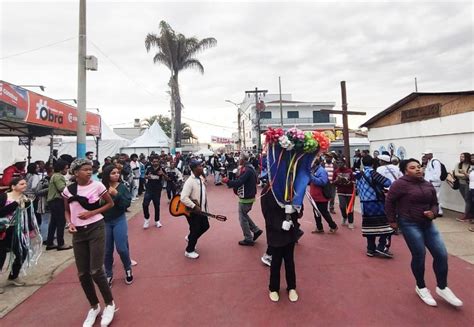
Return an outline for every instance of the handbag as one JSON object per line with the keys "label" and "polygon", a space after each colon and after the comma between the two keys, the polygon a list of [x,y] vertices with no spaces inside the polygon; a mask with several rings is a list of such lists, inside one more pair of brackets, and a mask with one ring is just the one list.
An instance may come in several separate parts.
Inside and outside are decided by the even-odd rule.
{"label": "handbag", "polygon": [[460,183],[459,179],[455,176],[454,171],[451,173],[449,173],[446,179],[447,184],[454,190],[458,190],[460,187]]}

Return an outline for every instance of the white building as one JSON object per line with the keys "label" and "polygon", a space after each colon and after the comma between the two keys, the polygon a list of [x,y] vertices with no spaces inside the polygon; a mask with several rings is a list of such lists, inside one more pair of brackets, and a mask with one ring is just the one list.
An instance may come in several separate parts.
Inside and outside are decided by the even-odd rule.
{"label": "white building", "polygon": [[[282,94],[282,110],[280,110],[280,98],[279,94],[268,94],[259,96],[259,101],[263,101],[265,106],[264,110],[260,112],[260,130],[262,134],[270,127],[276,128],[281,126],[281,122],[283,119],[283,129],[294,127],[304,130],[318,130],[322,131],[329,130],[334,131],[336,123],[336,117],[328,113],[321,112],[322,109],[331,110],[335,107],[335,102],[307,102],[293,101],[291,94]],[[258,143],[258,121],[255,100],[255,95],[246,96],[240,106],[242,115],[242,149],[254,149]],[[263,135],[261,141],[264,142]]]}
{"label": "white building", "polygon": [[[422,152],[426,149],[431,149],[435,158],[439,159],[446,167],[451,172],[459,161],[459,157],[462,152],[474,153],[474,91],[466,91],[464,92],[425,93],[412,93],[370,119],[361,126],[369,128],[368,133],[371,152],[375,150],[381,151],[386,150],[402,158],[414,158],[421,160]],[[450,189],[447,184],[443,183],[441,193],[441,202],[443,206],[449,209],[462,212],[464,208],[464,202],[459,191]]]}

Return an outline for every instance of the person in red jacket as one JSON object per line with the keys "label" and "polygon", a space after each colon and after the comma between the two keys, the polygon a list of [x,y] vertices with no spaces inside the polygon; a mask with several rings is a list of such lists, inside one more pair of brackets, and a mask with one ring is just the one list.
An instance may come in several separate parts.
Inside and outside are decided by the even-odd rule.
{"label": "person in red jacket", "polygon": [[355,178],[352,169],[347,167],[345,161],[341,160],[337,162],[338,167],[334,173],[334,185],[336,185],[336,189],[337,191],[342,218],[342,226],[348,226],[349,229],[354,229],[354,220],[353,211],[350,212],[346,212],[347,208],[352,196],[354,190],[354,186]]}
{"label": "person in red jacket", "polygon": [[9,186],[13,178],[24,178],[26,174],[25,168],[26,166],[26,160],[23,158],[17,158],[12,165],[6,168],[3,172],[2,182],[1,185],[4,186]]}

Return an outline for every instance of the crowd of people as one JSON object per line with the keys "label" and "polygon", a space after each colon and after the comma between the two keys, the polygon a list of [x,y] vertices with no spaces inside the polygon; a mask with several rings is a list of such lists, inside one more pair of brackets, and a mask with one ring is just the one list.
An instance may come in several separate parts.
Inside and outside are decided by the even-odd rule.
{"label": "crowd of people", "polygon": [[[238,196],[238,214],[243,237],[237,244],[252,247],[265,230],[268,248],[260,260],[270,267],[269,298],[279,302],[280,266],[285,263],[288,298],[293,302],[298,300],[294,259],[295,245],[303,234],[298,221],[303,215],[303,211],[288,213],[277,202],[271,192],[272,181],[268,179],[266,154],[239,153],[219,154],[209,157],[177,154],[173,156],[162,151],[148,156],[120,154],[105,158],[103,164],[93,159],[94,153],[88,152],[85,159],[76,159],[66,154],[58,156],[56,151],[48,161],[37,161],[26,165],[25,159],[16,159],[3,173],[0,200],[0,268],[5,264],[7,253],[11,252],[9,284],[23,287],[20,271],[37,261],[43,245],[46,251],[54,250],[61,251],[73,249],[80,283],[91,306],[83,326],[92,326],[101,310],[94,283],[98,288],[105,302],[101,324],[107,326],[112,320],[116,309],[111,289],[113,281],[113,251],[117,250],[125,272],[125,284],[133,284],[132,266],[137,263],[131,259],[126,212],[132,203],[143,194],[142,207],[144,216],[143,229],[149,229],[151,217],[149,206],[153,203],[153,219],[155,228],[162,228],[160,202],[163,188],[169,201],[179,193],[182,203],[189,208],[189,233],[186,237],[185,258],[199,259],[196,245],[200,237],[209,229],[206,188],[212,175],[215,186],[226,185]],[[331,235],[340,229],[333,217],[338,202],[341,215],[340,225],[351,231],[356,229],[354,218],[354,199],[359,196],[362,218],[360,229],[366,240],[366,253],[367,257],[393,258],[394,254],[390,251],[393,234],[401,233],[412,255],[411,268],[416,281],[415,291],[426,304],[436,307],[436,302],[424,282],[426,247],[434,258],[433,267],[437,282],[436,293],[455,307],[463,304],[447,286],[448,265],[447,251],[433,220],[443,215],[439,197],[441,184],[446,178],[444,165],[434,157],[431,150],[425,150],[420,161],[414,159],[400,160],[387,152],[375,152],[372,157],[369,152],[356,150],[351,169],[341,154],[330,152],[315,157],[311,166],[308,196],[315,221],[314,234],[325,233],[323,218]],[[474,222],[474,154],[462,153],[459,162],[449,174],[451,188],[458,189],[465,202],[465,212],[458,220]],[[265,227],[260,228],[249,215],[256,200],[260,198]],[[50,213],[46,240],[41,239],[40,227],[46,212]],[[72,244],[66,244],[64,238],[65,229],[72,233]],[[258,195],[258,185],[263,188]]]}

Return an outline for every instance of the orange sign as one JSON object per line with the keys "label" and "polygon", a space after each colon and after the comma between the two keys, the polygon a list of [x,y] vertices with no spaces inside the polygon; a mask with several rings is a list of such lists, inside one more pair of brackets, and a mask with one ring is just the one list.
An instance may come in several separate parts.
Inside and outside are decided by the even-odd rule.
{"label": "orange sign", "polygon": [[[1,90],[0,95],[0,101],[7,103],[16,108],[15,112],[4,116],[23,120],[27,123],[62,130],[74,132],[77,131],[77,112],[76,108],[61,102],[41,95],[36,93],[8,83],[0,81]],[[86,134],[97,136],[101,134],[101,118],[99,115],[87,112],[86,121]],[[28,112],[25,114],[26,108]]]}

